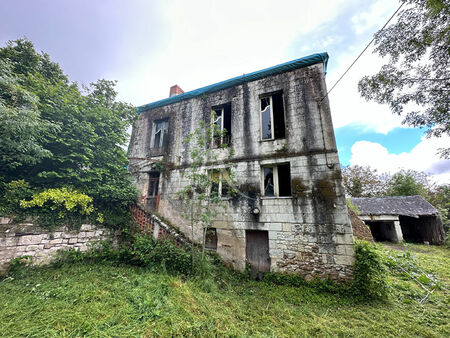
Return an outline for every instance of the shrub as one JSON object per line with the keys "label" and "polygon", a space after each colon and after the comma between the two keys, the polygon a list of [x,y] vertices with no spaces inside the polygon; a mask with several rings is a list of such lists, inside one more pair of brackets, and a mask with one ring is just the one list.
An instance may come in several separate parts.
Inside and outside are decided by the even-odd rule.
{"label": "shrub", "polygon": [[355,243],[354,281],[352,287],[355,296],[362,299],[384,299],[387,295],[387,288],[386,277],[387,272],[382,260],[375,246],[369,242],[356,240]]}

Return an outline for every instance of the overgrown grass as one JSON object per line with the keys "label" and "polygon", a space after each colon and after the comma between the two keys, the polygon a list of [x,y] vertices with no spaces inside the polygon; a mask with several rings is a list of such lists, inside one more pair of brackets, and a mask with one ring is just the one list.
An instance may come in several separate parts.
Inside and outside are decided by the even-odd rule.
{"label": "overgrown grass", "polygon": [[[225,336],[303,336],[307,335],[336,336],[374,335],[379,336],[437,336],[448,337],[450,333],[449,299],[450,279],[450,251],[444,248],[419,245],[408,245],[398,246],[394,249],[378,244],[378,251],[385,260],[390,259],[388,285],[389,297],[387,301],[360,302],[350,297],[334,294],[331,289],[322,290],[318,287],[300,283],[296,286],[278,285],[268,281],[250,281],[229,271],[214,271],[215,276],[191,277],[176,276],[143,267],[94,262],[74,262],[52,266],[27,269],[0,282],[0,336],[78,336],[82,335],[99,336],[171,336],[176,335]],[[398,264],[411,273],[433,275],[438,282],[434,286],[426,285],[435,290],[423,303],[418,304],[428,293],[399,269]],[[403,256],[407,250],[413,253]]]}

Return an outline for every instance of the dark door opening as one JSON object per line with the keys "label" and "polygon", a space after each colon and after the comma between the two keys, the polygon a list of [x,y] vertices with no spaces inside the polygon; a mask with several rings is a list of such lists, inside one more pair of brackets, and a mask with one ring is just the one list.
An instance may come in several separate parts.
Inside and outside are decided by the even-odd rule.
{"label": "dark door opening", "polygon": [[264,231],[246,230],[246,261],[250,264],[251,268],[252,275],[256,276],[261,277],[261,273],[270,271],[269,241],[268,236],[268,232]]}
{"label": "dark door opening", "polygon": [[149,172],[149,181],[147,199],[146,208],[151,211],[157,209],[158,205],[159,188],[159,184],[160,172],[158,171],[153,171]]}
{"label": "dark door opening", "polygon": [[395,230],[394,223],[393,221],[366,221],[365,223],[368,225],[371,231],[373,237],[375,241],[388,241],[395,242],[397,237],[396,236]]}

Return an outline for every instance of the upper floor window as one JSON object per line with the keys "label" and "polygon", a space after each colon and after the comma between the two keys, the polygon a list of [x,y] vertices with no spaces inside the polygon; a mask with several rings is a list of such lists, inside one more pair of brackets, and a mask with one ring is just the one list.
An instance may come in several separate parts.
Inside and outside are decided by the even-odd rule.
{"label": "upper floor window", "polygon": [[284,164],[261,166],[261,175],[262,179],[261,186],[263,193],[262,195],[266,197],[291,196],[291,189],[290,166],[289,162]]}
{"label": "upper floor window", "polygon": [[157,120],[153,122],[153,130],[151,148],[155,149],[159,149],[163,150],[166,149],[168,142],[168,131],[169,119],[160,119],[162,120]]}
{"label": "upper floor window", "polygon": [[261,114],[260,118],[261,122],[261,140],[279,139],[285,137],[285,121],[282,92],[278,92],[269,96],[265,96],[260,99],[260,104]]}
{"label": "upper floor window", "polygon": [[218,108],[213,109],[212,116],[213,116],[212,123],[215,124],[217,132],[213,139],[213,147],[219,147],[224,144],[227,145],[231,145],[231,103],[225,105]]}

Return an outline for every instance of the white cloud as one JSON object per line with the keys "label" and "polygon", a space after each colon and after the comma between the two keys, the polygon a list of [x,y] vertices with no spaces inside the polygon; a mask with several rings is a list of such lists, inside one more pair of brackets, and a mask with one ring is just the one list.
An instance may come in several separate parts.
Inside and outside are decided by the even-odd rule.
{"label": "white cloud", "polygon": [[450,160],[441,159],[436,153],[437,149],[447,147],[450,143],[450,136],[444,136],[440,138],[422,138],[421,142],[414,147],[411,151],[398,154],[391,153],[384,147],[381,144],[367,141],[358,141],[351,147],[352,156],[350,160],[350,165],[360,165],[364,166],[368,165],[382,172],[388,172],[393,173],[401,169],[409,169],[426,172],[432,175],[433,180],[440,183],[450,183]]}
{"label": "white cloud", "polygon": [[[388,106],[378,104],[372,101],[368,102],[362,98],[357,89],[358,82],[365,75],[371,75],[376,73],[386,61],[373,52],[374,47],[372,46],[366,51],[329,95],[333,122],[336,128],[351,124],[359,125],[364,129],[374,131],[385,134],[397,127],[404,127],[401,123],[402,117],[392,114]],[[373,34],[382,27],[394,12],[398,5],[398,1],[386,0],[380,0],[375,2],[365,10],[358,13],[351,18],[352,29],[356,35],[361,35],[366,34],[368,38],[360,40],[361,43],[348,46],[342,46],[348,50],[332,62],[338,65],[334,67],[335,71],[328,74],[327,83],[329,89],[335,84],[338,79],[356,58],[371,39]]]}
{"label": "white cloud", "polygon": [[[142,55],[149,53],[149,60],[138,58],[135,63],[124,68],[125,73],[120,75],[118,87],[121,99],[140,105],[167,97],[170,85],[178,84],[186,91],[194,89],[239,75],[275,65],[289,60],[286,56],[296,36],[314,31],[318,26],[335,18],[345,0],[329,2],[325,0],[311,1],[286,1],[280,2],[255,1],[168,1],[161,5],[160,13],[166,25],[164,32],[165,41],[163,49],[150,51],[149,46],[142,45]],[[299,45],[298,50],[303,46]]]}

